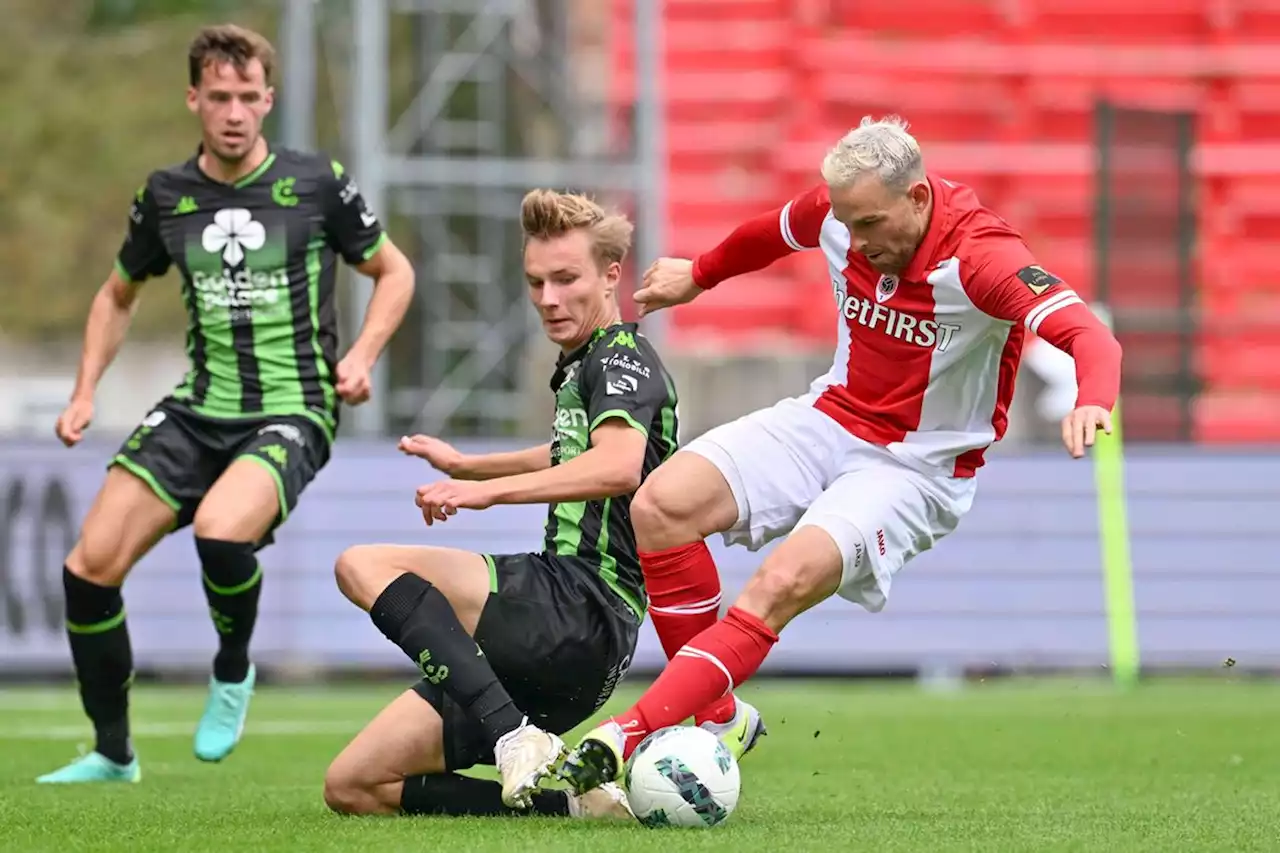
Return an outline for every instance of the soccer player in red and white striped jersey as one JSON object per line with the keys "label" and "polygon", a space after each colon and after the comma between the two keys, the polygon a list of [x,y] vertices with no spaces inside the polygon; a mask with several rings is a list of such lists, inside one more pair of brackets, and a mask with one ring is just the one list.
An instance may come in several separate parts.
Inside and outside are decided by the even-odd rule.
{"label": "soccer player in red and white striped jersey", "polygon": [[[918,144],[901,119],[865,120],[840,140],[822,161],[822,183],[736,228],[720,245],[693,260],[661,259],[651,267],[637,296],[642,313],[685,302],[732,277],[759,270],[792,252],[818,249],[826,257],[835,303],[838,340],[831,368],[803,394],[721,426],[694,440],[650,476],[631,505],[656,630],[670,659],[667,669],[636,704],[590,733],[568,757],[561,773],[580,791],[616,778],[625,759],[646,734],[693,716],[741,757],[764,731],[759,714],[731,692],[757,670],[788,621],[835,593],[873,612],[882,609],[901,566],[954,530],[973,502],[976,475],[988,447],[1005,433],[1022,346],[1031,332],[1074,357],[1079,390],[1075,410],[1062,421],[1062,438],[1071,457],[1083,457],[1099,427],[1107,431],[1120,383],[1121,346],[1069,285],[1041,267],[1016,230],[980,203],[973,190],[926,171]],[[723,620],[718,615],[720,582],[704,538],[714,533],[754,550],[783,535]]]}

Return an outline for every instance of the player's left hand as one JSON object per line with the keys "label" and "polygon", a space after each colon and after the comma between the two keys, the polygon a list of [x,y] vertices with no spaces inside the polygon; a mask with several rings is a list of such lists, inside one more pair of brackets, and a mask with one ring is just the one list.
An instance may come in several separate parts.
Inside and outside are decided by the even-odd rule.
{"label": "player's left hand", "polygon": [[336,391],[343,401],[352,406],[357,406],[367,401],[371,394],[371,376],[372,364],[360,354],[353,351],[347,354],[338,364],[336,370]]}
{"label": "player's left hand", "polygon": [[1067,450],[1073,458],[1080,458],[1084,456],[1086,449],[1094,446],[1097,428],[1101,427],[1106,434],[1111,434],[1112,428],[1111,413],[1101,406],[1087,405],[1075,409],[1062,420],[1062,440]]}
{"label": "player's left hand", "polygon": [[467,481],[448,479],[418,487],[415,503],[422,511],[424,520],[429,527],[436,521],[445,522],[460,509],[484,510],[495,503],[489,484],[482,481]]}

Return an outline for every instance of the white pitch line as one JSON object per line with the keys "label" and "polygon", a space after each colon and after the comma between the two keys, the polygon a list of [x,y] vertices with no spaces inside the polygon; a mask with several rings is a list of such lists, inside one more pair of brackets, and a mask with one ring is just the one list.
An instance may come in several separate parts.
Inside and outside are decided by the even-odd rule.
{"label": "white pitch line", "polygon": [[[245,735],[301,736],[357,733],[369,721],[299,721],[275,720],[255,721],[251,718],[245,726]],[[92,739],[92,730],[85,724],[78,725],[22,726],[0,731],[0,740],[63,740]],[[192,737],[197,723],[193,720],[180,723],[139,723],[132,726],[131,734],[135,737],[165,738],[174,737]]]}

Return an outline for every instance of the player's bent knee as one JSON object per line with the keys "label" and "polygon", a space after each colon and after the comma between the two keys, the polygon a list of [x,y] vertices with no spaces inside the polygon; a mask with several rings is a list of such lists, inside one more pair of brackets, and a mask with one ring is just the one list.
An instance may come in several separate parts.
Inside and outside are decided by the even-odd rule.
{"label": "player's bent knee", "polygon": [[400,787],[397,773],[379,771],[380,763],[375,758],[349,748],[333,760],[324,777],[323,796],[326,806],[335,813],[347,815],[395,814],[400,810]]}
{"label": "player's bent knee", "polygon": [[340,591],[353,603],[367,611],[390,582],[401,573],[394,565],[390,564],[379,545],[360,545],[348,548],[339,555],[334,566],[335,580]]}
{"label": "player's bent knee", "polygon": [[192,524],[192,532],[196,537],[206,539],[237,542],[254,542],[260,539],[271,527],[276,517],[276,511],[273,507],[247,513],[217,504],[201,504],[195,515]]}
{"label": "player's bent knee", "polygon": [[334,569],[335,579],[339,589],[348,599],[357,604],[363,603],[359,594],[362,576],[368,564],[368,546],[354,546],[345,550],[340,554],[335,562]]}
{"label": "player's bent knee", "polygon": [[373,788],[362,785],[356,780],[331,766],[325,777],[323,792],[324,802],[329,809],[337,814],[350,815],[363,815],[380,813],[386,811]]}
{"label": "player's bent knee", "polygon": [[774,630],[779,631],[796,616],[834,594],[839,587],[843,573],[844,559],[840,548],[830,534],[818,527],[804,527],[799,529],[777,549],[768,556],[742,592],[737,605],[757,616]]}
{"label": "player's bent knee", "polygon": [[730,528],[737,519],[737,504],[728,485],[715,467],[703,457],[688,453],[676,455],[667,465],[656,470],[637,491],[630,508],[631,521],[641,548],[649,551],[691,543]]}

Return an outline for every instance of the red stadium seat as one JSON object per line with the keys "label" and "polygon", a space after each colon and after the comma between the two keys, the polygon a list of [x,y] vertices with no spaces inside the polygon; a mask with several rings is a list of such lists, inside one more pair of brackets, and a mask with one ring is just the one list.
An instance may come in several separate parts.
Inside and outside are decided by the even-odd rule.
{"label": "red stadium seat", "polygon": [[1280,442],[1280,393],[1251,391],[1211,391],[1199,396],[1194,407],[1195,439],[1200,442],[1235,444]]}
{"label": "red stadium seat", "polygon": [[1167,45],[1171,43],[1194,43],[1204,38],[1209,28],[1209,5],[1201,0],[1163,0],[1158,4],[1109,0],[1033,0],[1028,4],[1031,17],[1029,22],[1036,32],[1064,42],[1122,42],[1128,44]]}

